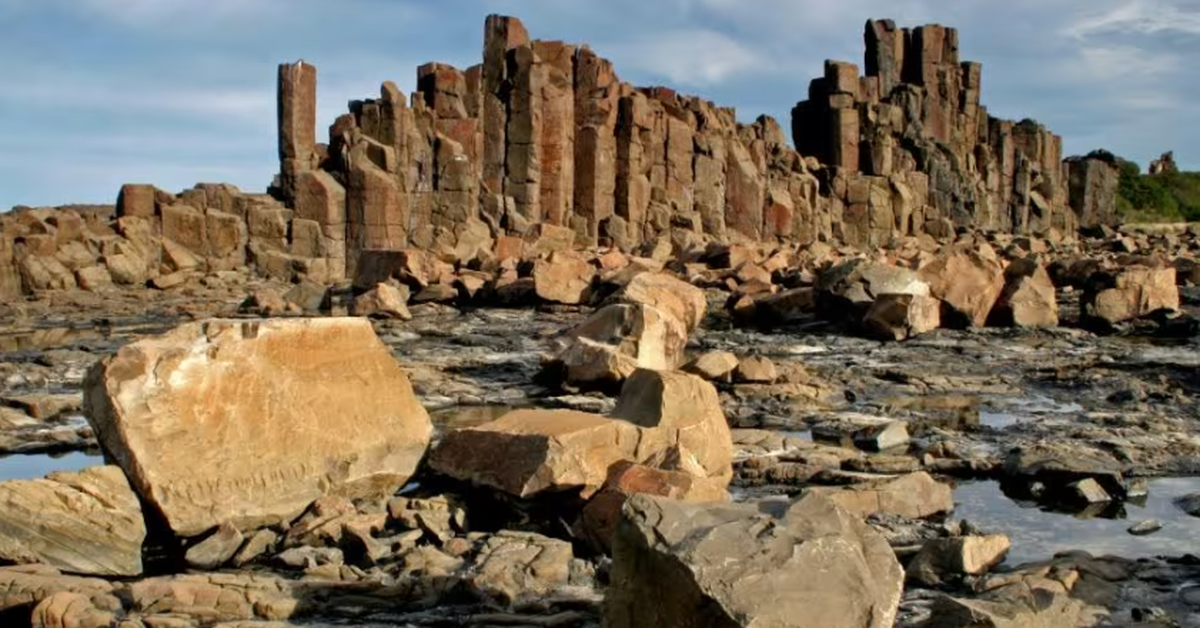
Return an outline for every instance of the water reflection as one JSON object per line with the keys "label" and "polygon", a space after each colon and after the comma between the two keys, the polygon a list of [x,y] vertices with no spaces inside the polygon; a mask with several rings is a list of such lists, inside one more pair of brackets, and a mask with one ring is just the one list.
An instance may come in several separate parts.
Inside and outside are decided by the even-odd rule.
{"label": "water reflection", "polygon": [[43,454],[29,455],[13,455],[0,457],[0,481],[41,478],[52,472],[59,471],[76,471],[92,466],[104,465],[103,457],[98,454],[79,452],[71,452],[66,454],[56,455]]}
{"label": "water reflection", "polygon": [[[1129,558],[1137,558],[1161,555],[1175,556],[1198,552],[1197,541],[1200,536],[1200,519],[1189,516],[1173,503],[1175,499],[1200,490],[1200,478],[1166,478],[1149,481],[1149,496],[1144,499],[1101,508],[1099,512],[1067,514],[1044,510],[1034,503],[1014,501],[1005,496],[996,481],[961,483],[955,491],[955,518],[968,520],[986,530],[1008,534],[1013,544],[1006,563],[1013,564],[1050,558],[1054,553],[1069,550],[1083,550],[1096,555],[1111,554]],[[1151,519],[1163,522],[1163,529],[1146,536],[1135,536],[1126,532],[1132,523]]]}

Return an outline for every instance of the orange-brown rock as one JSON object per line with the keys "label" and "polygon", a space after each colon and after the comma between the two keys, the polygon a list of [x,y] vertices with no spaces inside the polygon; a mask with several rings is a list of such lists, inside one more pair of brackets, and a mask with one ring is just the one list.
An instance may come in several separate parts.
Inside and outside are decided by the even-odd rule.
{"label": "orange-brown rock", "polygon": [[1005,270],[1005,278],[1006,284],[988,320],[989,324],[1022,327],[1053,327],[1059,325],[1057,297],[1056,290],[1048,273],[1036,258],[1023,258],[1011,262]]}
{"label": "orange-brown rock", "polygon": [[897,478],[850,486],[845,488],[813,487],[807,490],[824,494],[839,506],[852,513],[865,517],[872,514],[889,514],[908,518],[917,519],[951,511],[954,506],[952,491],[948,485],[941,483],[922,471]]}
{"label": "orange-brown rock", "polygon": [[580,254],[569,251],[556,251],[546,258],[536,261],[532,272],[538,297],[546,301],[572,305],[584,303],[591,295],[592,284],[596,273],[595,267],[584,257]]}
{"label": "orange-brown rock", "polygon": [[517,410],[485,425],[451,431],[433,452],[429,463],[437,471],[448,476],[495,488],[519,497],[530,497],[544,492],[580,489],[586,498],[602,487],[612,466],[624,461],[639,463],[666,459],[669,451],[677,449],[684,462],[676,465],[724,487],[732,477],[732,440],[715,390],[711,385],[690,374],[638,370],[627,381],[611,417],[561,410]]}
{"label": "orange-brown rock", "polygon": [[575,527],[576,532],[595,548],[606,553],[611,552],[611,538],[620,520],[622,508],[630,496],[637,494],[648,494],[686,502],[726,502],[730,500],[724,481],[699,477],[687,472],[663,469],[622,461],[612,466],[603,488],[589,500],[581,512]]}
{"label": "orange-brown rock", "polygon": [[1154,268],[1134,266],[1116,271],[1103,271],[1093,274],[1088,280],[1081,298],[1081,306],[1084,317],[1098,320],[1111,324],[1135,319],[1158,310],[1178,310],[1180,305],[1179,291],[1176,282],[1176,271],[1174,267]]}
{"label": "orange-brown rock", "polygon": [[683,363],[688,331],[678,319],[654,307],[640,304],[615,304],[604,307],[582,322],[566,331],[559,341],[560,347],[553,360],[564,369],[566,382],[574,385],[597,386],[605,387],[622,382],[637,369],[668,370],[676,368]]}
{"label": "orange-brown rock", "polygon": [[106,576],[136,576],[142,574],[142,544],[147,533],[139,502],[120,469],[112,465],[76,471],[53,473],[43,479],[0,482],[0,558],[9,563],[40,563],[78,574]]}
{"label": "orange-brown rock", "polygon": [[920,269],[919,276],[929,284],[931,295],[943,302],[942,324],[950,326],[968,326],[981,327],[986,323],[988,316],[1005,287],[1004,269],[994,255],[989,256],[979,251],[962,248],[942,255]]}
{"label": "orange-brown rock", "polygon": [[430,440],[431,427],[427,413],[415,397],[407,377],[366,319],[326,318],[244,322],[218,320],[185,324],[166,334],[131,343],[90,369],[86,381],[85,409],[99,439],[143,499],[161,511],[176,535],[194,536],[225,522],[245,530],[291,519],[327,492],[351,497],[389,495],[412,475]]}
{"label": "orange-brown rock", "polygon": [[653,307],[675,318],[684,324],[688,332],[697,329],[703,319],[707,305],[704,292],[698,288],[666,274],[645,272],[635,275],[609,302],[622,303],[641,304]]}
{"label": "orange-brown rock", "polygon": [[876,298],[864,316],[861,326],[865,333],[876,339],[899,341],[937,329],[941,323],[941,302],[931,296],[907,294],[883,294]]}

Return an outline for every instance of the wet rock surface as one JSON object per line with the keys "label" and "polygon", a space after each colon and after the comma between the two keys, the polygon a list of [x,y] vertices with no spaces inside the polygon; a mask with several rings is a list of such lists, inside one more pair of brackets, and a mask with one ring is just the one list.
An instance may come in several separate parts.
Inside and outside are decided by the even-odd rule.
{"label": "wet rock surface", "polygon": [[[684,356],[697,376],[712,380],[716,403],[732,428],[734,501],[821,493],[857,513],[888,542],[909,574],[896,625],[916,625],[933,617],[1059,622],[1091,616],[1130,624],[1155,612],[1186,619],[1193,613],[1187,586],[1195,574],[1185,551],[1139,561],[1023,553],[1021,530],[1011,533],[1009,560],[985,570],[1003,552],[973,540],[1006,530],[1003,517],[982,530],[958,516],[949,486],[960,480],[996,483],[994,502],[1018,501],[1044,511],[1115,517],[1116,533],[1131,540],[1169,538],[1178,521],[1153,513],[1137,518],[1137,500],[1157,486],[1145,478],[1193,475],[1197,451],[1194,340],[1096,334],[1071,327],[938,329],[900,343],[851,336],[809,314],[785,327],[768,330],[736,327],[723,311],[711,309],[704,323],[688,335]],[[12,573],[11,593],[36,602],[32,615],[45,625],[116,618],[150,625],[178,617],[207,618],[187,625],[448,625],[519,622],[535,625],[600,625],[609,566],[599,555],[629,496],[642,492],[682,499],[693,493],[708,501],[722,496],[696,485],[680,452],[673,463],[659,456],[647,469],[595,480],[602,489],[590,500],[499,500],[422,469],[393,504],[326,504],[279,529],[204,531],[150,565],[188,564],[202,574],[158,576],[129,583],[87,580],[28,566]],[[591,307],[466,308],[408,303],[412,319],[374,318],[374,330],[408,374],[417,400],[432,413],[435,443],[451,430],[485,424],[518,407],[615,416],[622,412],[613,392],[567,393],[539,377],[560,333],[590,316]],[[95,362],[133,340],[198,316],[237,314],[249,285],[212,299],[162,299],[160,311],[144,317],[96,303],[91,312],[75,303],[31,302],[60,327],[13,331],[13,350],[3,354],[6,430],[15,450],[47,451],[41,431],[79,428],[49,451],[93,451],[97,443],[81,419],[83,376]],[[1070,499],[1073,487],[1086,480],[1108,495],[1099,512]],[[1125,531],[1142,520],[1163,522],[1163,530],[1139,538]],[[1036,605],[1017,590],[1054,590]],[[1078,316],[1067,293],[1060,302],[1067,317]],[[881,487],[900,485],[891,502]],[[572,538],[593,539],[573,548]],[[1180,498],[1179,517],[1190,502]]]}

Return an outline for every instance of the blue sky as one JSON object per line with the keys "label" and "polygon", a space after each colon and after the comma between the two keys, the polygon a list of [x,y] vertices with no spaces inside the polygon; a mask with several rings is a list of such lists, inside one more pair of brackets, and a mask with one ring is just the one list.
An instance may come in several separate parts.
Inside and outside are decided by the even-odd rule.
{"label": "blue sky", "polygon": [[585,42],[614,61],[620,78],[640,85],[665,84],[736,108],[744,121],[766,112],[787,125],[788,113],[828,57],[861,62],[863,24],[868,17],[891,18],[906,26],[932,22],[959,27],[962,58],[983,62],[983,101],[996,116],[1036,118],[1064,137],[1068,155],[1105,147],[1142,164],[1172,148],[1181,166],[1200,170],[1200,80],[1200,0],[840,0],[381,0],[0,0],[0,207],[112,201],[123,182],[148,182],[176,192],[202,181],[231,182],[246,190],[262,191],[276,170],[274,80],[277,63],[302,58],[320,68],[319,125],[326,127],[351,99],[376,96],[382,80],[395,80],[405,92],[412,90],[418,64],[435,60],[466,67],[479,61],[484,17],[491,12],[520,16],[535,38]]}

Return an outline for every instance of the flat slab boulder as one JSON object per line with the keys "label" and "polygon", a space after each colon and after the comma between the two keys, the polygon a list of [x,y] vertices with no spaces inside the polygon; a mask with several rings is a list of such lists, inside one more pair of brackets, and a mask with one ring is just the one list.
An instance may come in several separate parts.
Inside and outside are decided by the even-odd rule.
{"label": "flat slab boulder", "polygon": [[854,485],[845,488],[811,487],[805,491],[823,494],[846,510],[864,517],[874,514],[888,514],[913,519],[919,519],[952,511],[954,506],[952,489],[923,471],[894,478]]}
{"label": "flat slab boulder", "polygon": [[486,424],[450,432],[432,454],[430,464],[436,471],[458,479],[495,488],[518,497],[528,497],[544,492],[582,486],[598,488],[607,476],[609,466],[619,461],[636,446],[638,436],[636,426],[597,415],[568,410],[516,410]]}
{"label": "flat slab boulder", "polygon": [[486,424],[449,432],[430,456],[430,466],[439,473],[479,485],[492,487],[517,497],[528,498],[544,493],[580,489],[587,498],[603,486],[613,465],[623,462],[666,464],[667,458],[674,459],[672,466],[688,468],[697,477],[715,479],[721,489],[732,479],[733,442],[714,387],[698,377],[682,373],[638,370],[626,381],[612,417],[567,410],[516,410]]}
{"label": "flat slab boulder", "polygon": [[45,564],[69,573],[102,576],[136,576],[142,573],[142,544],[146,536],[146,528],[139,502],[120,468],[112,466],[90,468],[77,472],[54,472],[43,479],[0,482],[0,561],[21,564]]}
{"label": "flat slab boulder", "polygon": [[858,518],[820,495],[807,495],[795,502],[769,501],[752,504],[693,504],[641,494],[629,498],[613,539],[613,563],[605,603],[605,625],[611,628],[698,626],[744,627],[833,626],[852,628],[890,628],[894,623],[905,577],[887,541]]}
{"label": "flat slab boulder", "polygon": [[131,343],[90,369],[85,382],[85,411],[104,449],[129,477],[135,491],[161,511],[174,533],[191,538],[226,522],[242,530],[292,520],[319,496],[334,494],[351,498],[388,495],[407,481],[426,451],[433,430],[427,413],[415,397],[409,379],[365,318],[325,318],[321,319],[273,319],[252,322],[216,320],[182,325],[169,333]]}

